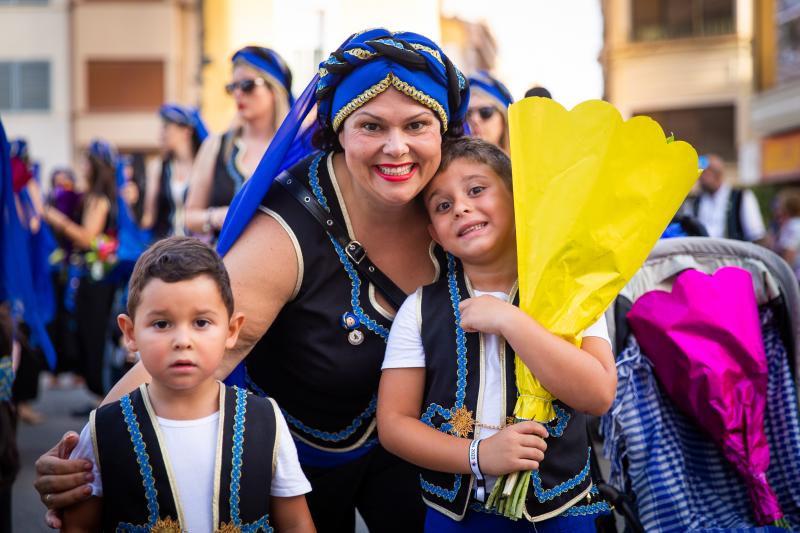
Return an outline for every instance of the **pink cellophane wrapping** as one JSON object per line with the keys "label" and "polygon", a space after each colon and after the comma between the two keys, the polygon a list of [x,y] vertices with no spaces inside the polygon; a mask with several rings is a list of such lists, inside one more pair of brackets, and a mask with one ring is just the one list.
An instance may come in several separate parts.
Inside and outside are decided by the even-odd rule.
{"label": "pink cellophane wrapping", "polygon": [[768,445],[764,431],[764,416],[767,386],[767,367],[755,294],[750,273],[738,267],[723,267],[711,276],[695,270],[687,270],[678,276],[671,292],[653,291],[642,296],[636,301],[628,315],[630,326],[643,351],[653,363],[655,374],[673,402],[709,433],[713,440],[744,478],[753,505],[757,524],[763,525],[775,522],[783,516],[777,498],[768,483],[765,474],[770,461]]}

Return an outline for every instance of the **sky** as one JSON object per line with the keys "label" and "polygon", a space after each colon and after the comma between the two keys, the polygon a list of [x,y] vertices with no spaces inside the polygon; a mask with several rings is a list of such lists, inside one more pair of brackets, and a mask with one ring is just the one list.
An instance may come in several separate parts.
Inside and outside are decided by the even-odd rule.
{"label": "sky", "polygon": [[598,59],[602,45],[602,18],[599,0],[441,0],[442,14],[476,22],[483,20],[487,23],[498,43],[498,63],[494,72],[507,86],[516,99],[522,98],[529,87],[536,84],[546,86],[552,93],[554,98],[569,109],[584,100],[601,98],[603,90],[602,72]]}

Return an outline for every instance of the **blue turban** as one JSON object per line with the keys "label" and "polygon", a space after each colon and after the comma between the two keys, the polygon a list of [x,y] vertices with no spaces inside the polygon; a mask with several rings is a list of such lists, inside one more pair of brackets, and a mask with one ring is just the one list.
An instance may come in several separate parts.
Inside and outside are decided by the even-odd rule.
{"label": "blue turban", "polygon": [[355,35],[320,65],[316,97],[319,104],[319,120],[322,127],[337,131],[346,118],[354,111],[391,86],[431,109],[440,120],[443,133],[454,122],[463,123],[468,100],[467,83],[464,77],[435,43],[423,36],[408,32],[392,33],[384,29],[373,29]]}
{"label": "blue turban", "polygon": [[510,91],[498,80],[492,76],[485,70],[480,70],[469,78],[470,87],[474,89],[476,88],[482,91],[497,101],[497,105],[502,109],[507,109],[514,101]]}
{"label": "blue turban", "polygon": [[111,144],[106,141],[99,139],[95,139],[90,142],[87,150],[89,155],[112,167],[115,167],[117,154],[116,151]]}
{"label": "blue turban", "polygon": [[195,107],[182,106],[178,104],[165,104],[160,107],[159,112],[160,117],[164,120],[178,125],[191,128],[196,134],[200,142],[204,141],[208,135],[208,131],[200,114],[199,109]]}
{"label": "blue turban", "polygon": [[295,101],[291,91],[292,79],[292,75],[290,70],[281,56],[274,51],[266,47],[248,46],[237,51],[232,57],[232,61],[234,65],[242,63],[259,71],[262,76],[269,81],[273,88],[283,92],[289,106],[293,105]]}
{"label": "blue turban", "polygon": [[437,45],[421,35],[406,32],[392,33],[384,29],[374,29],[353,35],[335,52],[320,64],[318,73],[308,85],[281,125],[252,176],[235,196],[229,208],[217,246],[219,254],[223,255],[230,249],[251,219],[268,190],[275,176],[295,163],[312,150],[308,141],[313,130],[300,131],[300,126],[316,102],[318,108],[317,121],[313,127],[335,131],[350,113],[390,87],[393,87],[431,109],[441,121],[442,133],[453,126],[463,124],[469,97],[468,82]]}

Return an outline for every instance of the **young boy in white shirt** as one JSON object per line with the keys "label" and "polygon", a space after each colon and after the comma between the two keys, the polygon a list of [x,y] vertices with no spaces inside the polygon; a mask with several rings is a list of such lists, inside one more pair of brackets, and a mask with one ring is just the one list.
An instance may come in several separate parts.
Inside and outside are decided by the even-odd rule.
{"label": "young boy in white shirt", "polygon": [[[532,531],[531,520],[539,533],[553,531],[594,531],[594,514],[609,511],[606,502],[599,501],[589,473],[589,445],[584,412],[599,415],[609,408],[615,396],[616,370],[604,317],[584,331],[580,349],[548,331],[516,306],[517,258],[510,160],[500,149],[473,137],[443,142],[440,168],[421,196],[431,220],[429,228],[432,238],[448,252],[448,263],[437,281],[415,291],[400,308],[391,327],[379,390],[377,416],[379,437],[385,449],[421,467],[421,495],[428,506],[425,531]],[[513,412],[517,397],[514,369],[515,353],[557,399],[552,403],[557,417],[543,425],[532,421],[515,422]],[[525,520],[514,521],[486,510],[483,506],[498,475],[531,471],[531,485],[525,503]]]}
{"label": "young boy in white shirt", "polygon": [[131,276],[127,313],[117,317],[128,350],[138,353],[153,382],[93,412],[71,457],[93,461],[92,498],[64,510],[63,531],[168,531],[198,533],[238,531],[315,531],[304,495],[312,490],[300,467],[288,427],[274,401],[250,395],[242,389],[224,386],[213,377],[225,350],[234,346],[245,316],[235,311],[228,273],[217,253],[197,239],[174,237],[157,242],[140,257]]}

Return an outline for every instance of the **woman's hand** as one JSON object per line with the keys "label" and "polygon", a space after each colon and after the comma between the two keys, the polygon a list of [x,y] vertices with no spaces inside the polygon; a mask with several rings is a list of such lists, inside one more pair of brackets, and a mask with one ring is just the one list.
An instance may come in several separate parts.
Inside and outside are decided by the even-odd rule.
{"label": "woman's hand", "polygon": [[503,335],[503,328],[509,323],[509,318],[515,313],[520,312],[518,308],[507,302],[490,295],[483,295],[463,300],[459,305],[459,310],[461,314],[461,326],[465,332],[480,332],[488,334]]}
{"label": "woman's hand", "polygon": [[485,474],[498,476],[514,472],[538,470],[540,463],[543,459],[547,445],[544,439],[548,436],[545,426],[533,421],[524,421],[509,426],[490,437],[481,441],[479,448],[479,459],[481,471]]}
{"label": "woman's hand", "polygon": [[88,484],[93,478],[91,463],[82,459],[68,460],[69,455],[78,443],[78,435],[74,432],[67,432],[57,444],[38,459],[35,464],[36,476],[34,487],[39,493],[42,501],[48,508],[45,519],[49,527],[56,529],[61,527],[60,509],[85,500],[91,496],[91,488]]}

